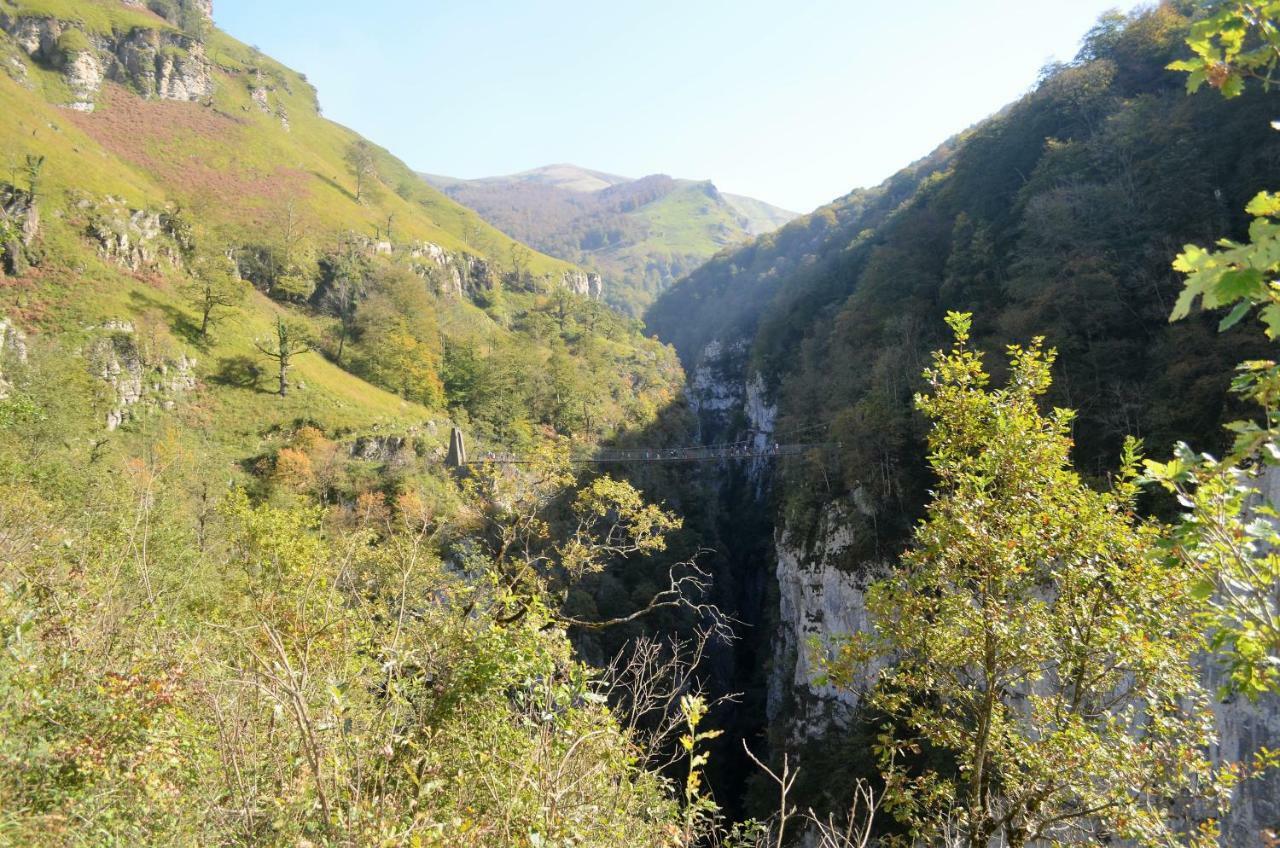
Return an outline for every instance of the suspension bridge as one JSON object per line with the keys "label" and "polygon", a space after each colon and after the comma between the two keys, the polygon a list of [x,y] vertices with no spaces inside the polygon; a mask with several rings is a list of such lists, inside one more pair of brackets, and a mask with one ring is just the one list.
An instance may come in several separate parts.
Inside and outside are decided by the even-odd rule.
{"label": "suspension bridge", "polygon": [[[838,447],[839,443],[821,442],[791,443],[759,439],[725,444],[654,448],[603,448],[589,454],[573,455],[569,461],[578,464],[665,463],[696,463],[771,460],[804,455],[813,451]],[[515,453],[492,451],[483,451],[469,457],[462,432],[455,428],[452,432],[446,464],[453,467],[462,467],[468,465],[512,465],[531,464],[533,460]]]}

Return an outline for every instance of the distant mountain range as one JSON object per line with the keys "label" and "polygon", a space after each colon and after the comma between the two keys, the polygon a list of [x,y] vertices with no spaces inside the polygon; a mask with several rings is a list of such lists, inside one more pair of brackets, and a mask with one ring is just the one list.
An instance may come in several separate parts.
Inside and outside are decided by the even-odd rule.
{"label": "distant mountain range", "polygon": [[680,179],[658,174],[634,179],[566,164],[556,164],[512,175],[468,180],[423,173],[424,179],[460,203],[476,211],[493,226],[543,252],[599,271],[606,277],[606,297],[615,306],[637,315],[675,280],[692,271],[722,249],[773,231],[798,215],[756,199],[720,192],[712,182]]}

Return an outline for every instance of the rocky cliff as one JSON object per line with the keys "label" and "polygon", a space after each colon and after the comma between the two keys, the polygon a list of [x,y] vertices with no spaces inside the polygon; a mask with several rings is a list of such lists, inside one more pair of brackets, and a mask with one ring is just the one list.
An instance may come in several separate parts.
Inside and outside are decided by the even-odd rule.
{"label": "rocky cliff", "polygon": [[[894,566],[890,558],[865,555],[874,546],[859,538],[878,509],[873,496],[861,489],[831,498],[816,515],[786,516],[773,487],[786,479],[769,466],[751,465],[744,471],[760,500],[774,503],[765,513],[773,519],[737,529],[740,534],[767,535],[768,556],[751,564],[766,572],[777,591],[764,593],[769,605],[759,612],[762,625],[743,635],[743,640],[766,640],[747,649],[767,659],[765,711],[770,739],[792,752],[841,739],[857,721],[860,696],[874,680],[874,669],[869,669],[852,689],[833,686],[825,678],[820,661],[823,650],[847,635],[870,631],[873,625],[864,601],[867,587]],[[707,344],[692,362],[687,395],[703,442],[774,439],[777,408],[770,401],[765,379],[752,367],[749,344],[743,339],[715,340]],[[1280,698],[1273,696],[1253,703],[1237,696],[1214,703],[1219,739],[1214,755],[1224,762],[1240,761],[1280,739]],[[1241,785],[1224,828],[1224,845],[1255,845],[1259,833],[1280,823],[1280,773]],[[1203,667],[1203,682],[1212,693],[1222,684],[1221,673],[1206,657]],[[1266,496],[1280,505],[1280,471],[1266,477]],[[723,482],[743,470],[725,466],[719,470]]]}
{"label": "rocky cliff", "polygon": [[195,373],[196,360],[183,353],[172,355],[154,349],[139,337],[132,322],[112,321],[90,330],[92,337],[84,352],[91,373],[106,385],[109,395],[104,424],[107,431],[114,431],[128,422],[139,418],[148,411],[173,409],[179,398],[195,389],[197,384]]}
{"label": "rocky cliff", "polygon": [[200,101],[212,96],[214,89],[213,67],[205,52],[204,44],[198,37],[178,29],[156,16],[153,26],[140,25],[95,32],[76,21],[65,20],[19,7],[17,12],[0,9],[0,29],[9,35],[33,63],[61,73],[70,93],[69,107],[89,113],[95,109],[97,96],[105,80],[117,82],[148,98],[188,101]]}

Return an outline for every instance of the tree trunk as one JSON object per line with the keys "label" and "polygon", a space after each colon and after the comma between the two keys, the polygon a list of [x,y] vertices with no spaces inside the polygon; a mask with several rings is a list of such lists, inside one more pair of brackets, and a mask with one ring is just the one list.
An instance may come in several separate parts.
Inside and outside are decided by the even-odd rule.
{"label": "tree trunk", "polygon": [[992,721],[996,698],[995,665],[995,648],[992,636],[988,632],[984,654],[984,669],[987,687],[980,714],[967,799],[970,832],[969,843],[970,848],[985,848],[990,838],[990,818],[984,796],[985,771]]}
{"label": "tree trunk", "polygon": [[281,397],[286,397],[288,392],[288,383],[287,378],[288,362],[287,357],[282,356],[279,361],[279,393]]}

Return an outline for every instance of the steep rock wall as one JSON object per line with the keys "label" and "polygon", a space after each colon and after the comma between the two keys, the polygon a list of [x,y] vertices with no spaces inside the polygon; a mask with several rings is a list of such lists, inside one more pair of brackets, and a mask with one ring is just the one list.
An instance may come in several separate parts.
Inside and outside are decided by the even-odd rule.
{"label": "steep rock wall", "polygon": [[[776,594],[765,593],[773,602],[759,613],[767,628],[743,638],[768,641],[750,648],[756,656],[767,658],[765,713],[771,738],[793,749],[846,732],[855,718],[861,694],[872,681],[874,670],[870,670],[850,689],[831,686],[824,678],[818,652],[840,637],[869,630],[873,626],[866,608],[866,587],[893,566],[890,561],[860,559],[856,527],[866,525],[858,520],[875,514],[869,495],[856,490],[851,496],[829,503],[817,518],[790,524],[774,507],[763,510],[774,519],[742,531],[770,534],[770,555],[751,564],[767,571],[776,585]],[[703,444],[744,439],[765,446],[775,437],[776,410],[763,378],[750,367],[750,345],[744,340],[713,340],[702,349],[690,368],[688,394]],[[1270,697],[1255,703],[1235,697],[1214,704],[1220,738],[1213,755],[1224,763],[1246,759],[1261,746],[1275,747],[1280,740],[1280,698]],[[1261,844],[1259,834],[1280,824],[1280,773],[1242,784],[1224,827],[1224,846]],[[767,463],[751,465],[746,472],[760,502],[768,502],[775,478]],[[1206,658],[1203,667],[1204,684],[1214,693],[1222,683],[1220,671]],[[1266,476],[1266,495],[1280,505],[1280,474],[1279,470]],[[735,468],[719,469],[722,492],[730,490]]]}

